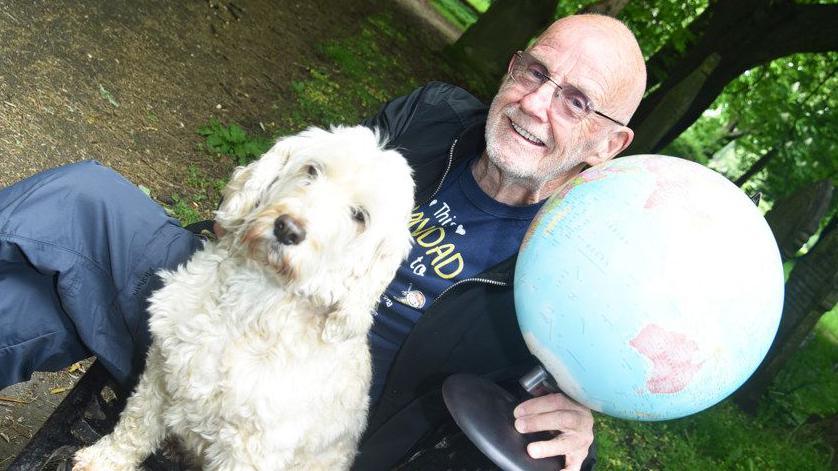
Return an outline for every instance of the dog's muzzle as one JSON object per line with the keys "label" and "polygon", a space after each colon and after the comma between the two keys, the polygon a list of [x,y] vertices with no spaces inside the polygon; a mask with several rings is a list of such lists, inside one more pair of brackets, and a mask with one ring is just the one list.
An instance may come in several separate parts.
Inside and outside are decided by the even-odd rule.
{"label": "dog's muzzle", "polygon": [[301,224],[288,215],[281,215],[275,220],[273,233],[278,241],[284,245],[297,245],[305,239],[306,233]]}

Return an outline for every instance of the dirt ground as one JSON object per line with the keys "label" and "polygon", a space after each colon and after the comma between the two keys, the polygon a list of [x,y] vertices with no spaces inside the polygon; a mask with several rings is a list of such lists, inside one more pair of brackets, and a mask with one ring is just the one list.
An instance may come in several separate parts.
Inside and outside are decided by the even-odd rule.
{"label": "dirt ground", "polygon": [[[305,75],[308,61],[317,55],[316,46],[336,34],[343,34],[369,15],[385,11],[417,31],[416,55],[456,39],[457,32],[427,8],[426,0],[298,0],[294,1],[240,0],[235,1],[191,0],[172,2],[145,0],[99,0],[80,2],[65,0],[0,0],[0,188],[42,170],[85,159],[96,159],[113,168],[160,199],[181,190],[191,165],[200,168],[210,178],[222,178],[231,171],[230,161],[208,159],[195,132],[212,117],[238,123],[251,130],[261,128],[270,133],[276,125],[272,120],[293,98],[289,83]],[[72,371],[38,374],[31,381],[0,390],[0,471],[5,468],[87,366],[83,364]]]}

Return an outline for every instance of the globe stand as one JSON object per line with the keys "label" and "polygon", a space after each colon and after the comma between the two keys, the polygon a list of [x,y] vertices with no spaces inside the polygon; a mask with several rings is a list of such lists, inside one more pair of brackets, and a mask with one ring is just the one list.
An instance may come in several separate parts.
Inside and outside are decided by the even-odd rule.
{"label": "globe stand", "polygon": [[[527,454],[526,447],[528,443],[547,439],[543,433],[523,435],[514,428],[514,418],[513,411],[518,402],[510,393],[493,383],[477,375],[457,374],[451,376],[444,382],[442,390],[445,403],[457,424],[471,441],[493,462],[505,471],[529,471],[554,470],[563,468],[563,459],[559,457],[534,459]],[[521,378],[519,382],[529,393],[537,396],[556,391],[546,370],[539,365]]]}

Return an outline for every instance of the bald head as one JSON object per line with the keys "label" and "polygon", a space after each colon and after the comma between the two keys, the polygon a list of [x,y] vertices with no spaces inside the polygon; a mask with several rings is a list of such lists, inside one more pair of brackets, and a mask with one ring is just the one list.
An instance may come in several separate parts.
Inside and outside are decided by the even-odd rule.
{"label": "bald head", "polygon": [[528,204],[543,200],[585,167],[600,164],[617,155],[629,146],[635,133],[625,125],[634,113],[643,95],[646,80],[645,67],[640,49],[632,33],[620,22],[610,17],[595,15],[578,15],[562,19],[552,24],[528,49],[526,54],[516,54],[510,62],[508,75],[500,87],[489,108],[486,124],[486,148],[474,170],[476,179],[483,190],[497,200],[509,204]]}
{"label": "bald head", "polygon": [[532,48],[552,49],[559,50],[569,48],[577,49],[580,55],[596,56],[607,66],[609,73],[604,77],[605,87],[603,99],[604,105],[619,119],[628,122],[640,103],[645,90],[646,80],[645,62],[636,39],[631,31],[620,21],[608,16],[592,14],[570,16],[557,20],[542,33],[533,44]]}

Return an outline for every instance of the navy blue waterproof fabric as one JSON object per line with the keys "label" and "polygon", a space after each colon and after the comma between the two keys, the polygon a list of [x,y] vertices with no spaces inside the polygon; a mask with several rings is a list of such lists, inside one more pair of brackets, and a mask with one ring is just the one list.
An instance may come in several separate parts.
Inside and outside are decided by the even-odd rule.
{"label": "navy blue waterproof fabric", "polygon": [[0,387],[28,379],[34,370],[54,370],[93,353],[123,386],[131,386],[141,368],[149,341],[146,308],[147,295],[160,284],[155,272],[161,268],[173,268],[185,261],[200,245],[200,240],[184,229],[136,187],[115,172],[95,162],[86,161],[46,171],[0,190]]}

